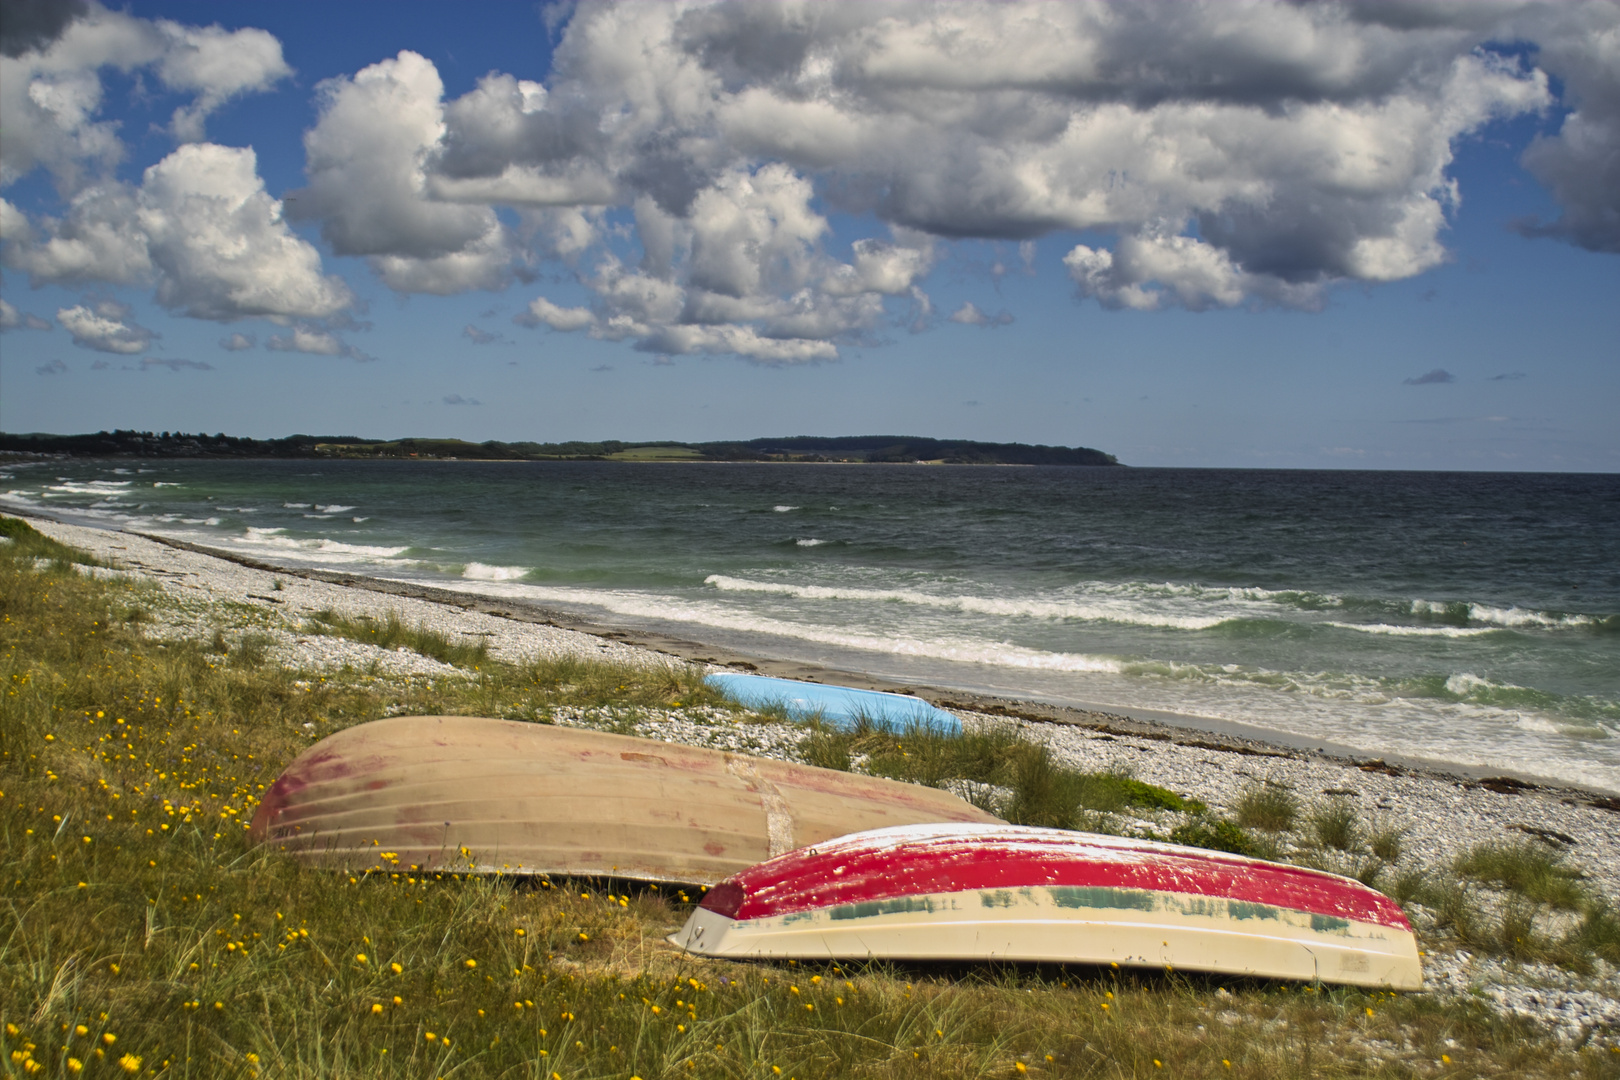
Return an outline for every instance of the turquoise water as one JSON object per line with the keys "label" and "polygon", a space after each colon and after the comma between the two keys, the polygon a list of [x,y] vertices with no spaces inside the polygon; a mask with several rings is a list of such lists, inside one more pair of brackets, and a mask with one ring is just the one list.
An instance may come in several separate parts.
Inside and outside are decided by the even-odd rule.
{"label": "turquoise water", "polygon": [[1620,476],[869,466],[85,460],[2,466],[0,503],[91,523],[171,535],[272,561],[438,583],[494,596],[521,597],[606,623],[655,629],[749,653],[860,669],[903,682],[981,690],[1130,711],[1158,710],[1257,727],[1360,749],[1511,769],[1620,789]]}

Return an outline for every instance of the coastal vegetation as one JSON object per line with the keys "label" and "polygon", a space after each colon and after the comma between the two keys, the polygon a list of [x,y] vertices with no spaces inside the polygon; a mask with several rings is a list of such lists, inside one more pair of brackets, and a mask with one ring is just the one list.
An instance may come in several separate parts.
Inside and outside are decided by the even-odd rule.
{"label": "coastal vegetation", "polygon": [[[10,519],[0,519],[0,837],[5,872],[0,880],[0,1068],[7,1076],[672,1078],[1236,1076],[1240,1077],[1620,1077],[1620,1054],[1590,1038],[1567,1044],[1475,1001],[1156,972],[1036,967],[744,964],[690,957],[663,942],[693,900],[680,890],[607,880],[526,882],[394,869],[355,876],[308,869],[249,843],[246,826],[263,791],[293,756],[333,729],[396,713],[463,713],[547,720],[564,707],[620,717],[649,709],[712,712],[721,706],[691,670],[564,660],[510,665],[476,652],[453,656],[458,675],[423,679],[363,670],[291,671],[271,661],[252,627],[230,619],[192,639],[152,634],[166,597]],[[1191,798],[1118,775],[1068,771],[1015,731],[942,739],[808,728],[805,755],[925,783],[980,784],[1011,815],[1122,828],[1178,822],[1254,836]],[[1480,848],[1412,880],[1409,901],[1448,905],[1499,951],[1524,923],[1520,906],[1495,916],[1479,901],[1482,889],[1545,906],[1590,932],[1566,947],[1615,958],[1579,870],[1529,842],[1518,849]],[[397,632],[397,647],[442,653],[442,643],[401,621],[399,631],[322,613],[321,631],[358,638]],[[1428,949],[1454,940],[1439,924],[1422,932]]]}
{"label": "coastal vegetation", "polygon": [[631,442],[612,440],[551,443],[486,441],[477,443],[457,439],[411,438],[379,440],[345,436],[295,436],[262,440],[236,436],[121,430],[78,435],[0,434],[0,452],[85,456],[212,457],[547,461],[561,460],[759,462],[1104,466],[1118,466],[1115,456],[1091,448],[981,442],[887,435],[843,437],[804,436],[696,443],[667,441]]}

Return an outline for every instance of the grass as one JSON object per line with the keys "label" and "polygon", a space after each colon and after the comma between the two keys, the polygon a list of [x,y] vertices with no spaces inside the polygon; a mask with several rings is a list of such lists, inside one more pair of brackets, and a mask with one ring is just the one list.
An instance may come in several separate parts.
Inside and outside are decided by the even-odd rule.
{"label": "grass", "polygon": [[404,712],[490,714],[567,707],[635,708],[706,700],[684,670],[634,672],[604,664],[500,665],[432,681],[236,665],[209,640],[155,642],[118,615],[135,601],[159,603],[126,582],[92,580],[69,568],[72,559],[0,545],[0,1008],[0,1073],[7,1075],[346,1078],[805,1078],[1234,1076],[1239,1077],[1620,1076],[1620,1053],[1558,1044],[1525,1022],[1498,1017],[1477,1004],[1296,985],[1092,969],[739,964],[688,957],[661,940],[686,916],[680,893],[596,881],[540,883],[402,872],[353,877],[310,869],[249,844],[245,827],[264,788],[315,733]]}
{"label": "grass", "polygon": [[422,625],[408,626],[397,612],[391,612],[381,621],[367,616],[349,618],[329,609],[314,613],[306,627],[307,632],[347,638],[386,649],[406,648],[446,664],[464,667],[475,667],[487,663],[489,656],[488,643],[481,640],[475,643],[452,640],[449,636]]}
{"label": "grass", "polygon": [[1286,785],[1267,780],[1247,787],[1235,802],[1232,809],[1235,822],[1243,828],[1264,830],[1271,832],[1287,832],[1295,826],[1300,808],[1299,800]]}
{"label": "grass", "polygon": [[934,787],[965,787],[977,793],[974,799],[986,809],[1016,824],[1063,828],[1107,828],[1102,816],[1137,810],[1202,814],[1204,804],[1119,772],[1085,772],[1060,765],[1045,746],[1027,740],[1010,730],[970,731],[949,734],[919,727],[898,736],[859,717],[851,731],[836,731],[812,720],[803,751],[806,762],[832,768],[849,769],[858,757],[867,773]]}
{"label": "grass", "polygon": [[1565,862],[1563,853],[1534,839],[1508,845],[1479,843],[1454,861],[1454,870],[1463,877],[1492,884],[1520,895],[1527,900],[1561,910],[1577,910],[1586,894],[1581,884],[1582,873]]}
{"label": "grass", "polygon": [[1307,817],[1311,840],[1320,847],[1348,853],[1356,853],[1364,849],[1364,832],[1357,807],[1346,798],[1335,798],[1315,806]]}

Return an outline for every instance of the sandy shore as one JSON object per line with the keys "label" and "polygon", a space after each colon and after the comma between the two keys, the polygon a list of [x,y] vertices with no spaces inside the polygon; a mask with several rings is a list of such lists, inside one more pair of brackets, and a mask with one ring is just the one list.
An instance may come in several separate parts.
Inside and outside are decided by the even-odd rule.
{"label": "sandy shore", "polygon": [[[1437,763],[1374,761],[1231,732],[1216,732],[1106,714],[877,683],[857,675],[738,655],[696,643],[589,626],[555,612],[466,593],[258,563],[170,541],[28,518],[40,531],[115,564],[113,572],[156,583],[170,601],[148,632],[171,636],[210,636],[225,609],[266,635],[279,662],[306,669],[376,666],[389,674],[434,677],[454,675],[457,670],[408,651],[391,652],[348,640],[302,633],[303,624],[318,610],[383,617],[391,613],[451,635],[483,638],[497,658],[516,661],[543,656],[588,656],[640,664],[683,661],[759,670],[772,674],[912,692],[956,713],[970,726],[1017,724],[1026,736],[1046,742],[1061,761],[1086,769],[1121,768],[1141,779],[1200,799],[1224,812],[1246,787],[1261,779],[1287,784],[1305,800],[1350,799],[1369,821],[1406,830],[1402,866],[1440,866],[1474,843],[1523,841],[1531,835],[1564,848],[1612,903],[1620,907],[1620,799],[1574,787],[1521,781]],[[1620,977],[1606,965],[1587,978],[1542,965],[1519,965],[1454,951],[1426,958],[1427,985],[1438,993],[1481,992],[1505,1011],[1532,1016],[1572,1038],[1589,1026],[1620,1027]],[[791,727],[757,724],[715,728],[675,713],[647,718],[642,733],[675,741],[721,745],[773,757],[794,757],[800,733]]]}

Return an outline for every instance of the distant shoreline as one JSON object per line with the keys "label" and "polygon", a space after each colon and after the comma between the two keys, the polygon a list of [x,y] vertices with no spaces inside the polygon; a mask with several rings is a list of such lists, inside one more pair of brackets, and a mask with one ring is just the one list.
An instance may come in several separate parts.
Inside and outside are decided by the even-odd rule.
{"label": "distant shoreline", "polygon": [[478,444],[457,439],[412,438],[377,440],[346,436],[293,436],[264,440],[238,436],[120,431],[73,435],[0,433],[0,452],[59,456],[202,459],[549,461],[606,461],[664,463],[725,463],[1007,465],[1122,468],[1114,455],[1090,448],[958,440],[899,435],[843,436],[799,436],[689,443],[668,440],[635,442],[613,440],[552,443],[486,441]]}

